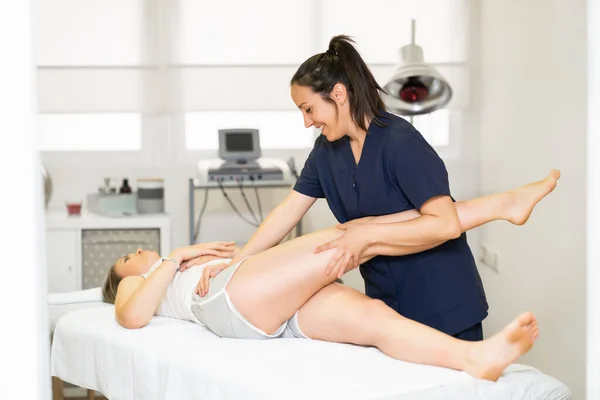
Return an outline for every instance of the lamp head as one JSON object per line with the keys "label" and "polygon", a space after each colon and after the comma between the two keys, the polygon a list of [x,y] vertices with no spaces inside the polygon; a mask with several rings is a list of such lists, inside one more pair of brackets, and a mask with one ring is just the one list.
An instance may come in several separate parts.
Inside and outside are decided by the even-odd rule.
{"label": "lamp head", "polygon": [[422,49],[418,45],[411,44],[401,48],[400,52],[401,58],[401,63],[383,89],[387,94],[382,95],[386,106],[394,113],[410,116],[430,113],[445,106],[450,100],[452,96],[452,90],[446,79],[432,66],[424,62]]}

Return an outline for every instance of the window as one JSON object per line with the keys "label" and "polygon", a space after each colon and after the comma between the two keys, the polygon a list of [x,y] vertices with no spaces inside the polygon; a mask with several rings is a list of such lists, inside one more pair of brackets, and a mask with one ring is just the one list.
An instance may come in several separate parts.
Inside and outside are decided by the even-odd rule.
{"label": "window", "polygon": [[335,34],[346,33],[355,38],[358,48],[381,85],[390,77],[398,60],[398,49],[410,41],[410,20],[417,19],[416,42],[423,47],[426,61],[433,62],[452,85],[454,96],[446,110],[414,118],[415,125],[435,147],[452,147],[461,113],[468,108],[468,91],[469,0],[373,0],[367,10],[359,0],[307,0],[299,3],[288,0],[224,0],[219,2],[204,0],[43,0],[36,15],[39,108],[42,151],[139,151],[141,160],[149,160],[159,151],[173,148],[172,160],[186,159],[181,152],[217,148],[217,131],[225,120],[230,128],[251,125],[261,130],[262,147],[266,149],[304,149],[312,147],[316,133],[303,127],[302,118],[289,96],[289,82],[300,63],[313,54],[326,50],[329,39]]}
{"label": "window", "polygon": [[38,132],[41,142],[41,151],[136,151],[141,149],[141,119],[139,114],[39,114],[38,119]]}
{"label": "window", "polygon": [[174,64],[197,65],[258,65],[299,64],[314,53],[314,19],[315,7],[312,1],[292,2],[288,0],[223,0],[219,1],[205,0],[181,0],[175,9],[177,13],[176,40],[174,45],[181,44],[179,48],[175,48]]}
{"label": "window", "polygon": [[127,66],[144,64],[144,41],[149,38],[144,27],[145,18],[144,7],[146,0],[44,0],[36,3],[39,8],[36,13],[37,51],[37,61],[39,66]]}
{"label": "window", "polygon": [[[415,117],[413,121],[416,127],[434,147],[450,147],[453,125],[451,120],[456,111],[466,108],[468,101],[468,81],[467,64],[468,56],[469,0],[374,0],[368,9],[363,8],[359,0],[306,1],[299,7],[294,7],[294,18],[289,18],[290,2],[278,0],[260,0],[249,2],[230,0],[218,3],[199,0],[181,0],[177,8],[178,24],[174,28],[181,47],[176,48],[174,62],[182,67],[183,107],[187,110],[213,110],[209,112],[187,114],[185,127],[186,149],[216,149],[219,113],[239,125],[251,116],[258,118],[262,115],[267,119],[278,110],[295,109],[289,98],[289,80],[299,64],[311,55],[326,50],[330,37],[342,33],[350,34],[356,41],[358,49],[381,84],[391,76],[399,58],[399,49],[410,42],[411,19],[416,19],[416,42],[423,47],[425,59],[435,64],[453,87],[454,96],[447,109],[428,115]],[[284,146],[299,147],[304,143],[312,144],[312,140],[303,141],[302,135],[282,136],[266,128],[260,133],[263,149]],[[246,18],[255,7],[265,11],[250,19]],[[285,143],[281,138],[292,137],[300,142]],[[255,119],[254,124],[271,122]]]}
{"label": "window", "polygon": [[149,51],[152,40],[148,14],[150,9],[148,0],[45,0],[39,2],[36,17],[38,81],[39,135],[42,151],[140,151],[142,147],[142,112],[149,108],[148,98],[160,97],[151,91],[153,86],[148,67],[152,55]]}
{"label": "window", "polygon": [[[414,116],[412,122],[414,126],[424,137],[429,143],[431,145],[435,147],[448,147],[450,143],[450,114],[448,110],[442,109],[426,115]],[[400,116],[403,118],[410,121],[410,117]]]}
{"label": "window", "polygon": [[195,112],[187,113],[185,117],[185,124],[186,150],[209,150],[218,149],[218,129],[245,128],[259,129],[261,149],[276,149],[311,148],[316,138],[315,128],[305,128],[303,124],[302,115],[297,109],[296,111],[228,112]]}

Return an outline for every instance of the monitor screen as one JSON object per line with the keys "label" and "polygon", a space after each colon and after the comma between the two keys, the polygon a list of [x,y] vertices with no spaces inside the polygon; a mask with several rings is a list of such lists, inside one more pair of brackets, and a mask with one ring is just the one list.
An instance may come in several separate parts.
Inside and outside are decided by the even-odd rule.
{"label": "monitor screen", "polygon": [[261,152],[259,134],[259,129],[242,128],[240,129],[221,129],[218,131],[219,135],[219,156],[227,162],[246,163],[253,161],[261,157]]}
{"label": "monitor screen", "polygon": [[228,152],[253,152],[253,136],[252,132],[243,132],[241,133],[228,133],[225,137],[225,145]]}

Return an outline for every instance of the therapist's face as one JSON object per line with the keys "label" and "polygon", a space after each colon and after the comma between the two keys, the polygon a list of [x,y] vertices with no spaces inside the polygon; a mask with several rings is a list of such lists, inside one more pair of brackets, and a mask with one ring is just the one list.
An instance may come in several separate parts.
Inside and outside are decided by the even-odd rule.
{"label": "therapist's face", "polygon": [[147,272],[154,263],[160,258],[159,254],[153,251],[139,249],[135,252],[121,257],[115,264],[115,272],[122,278],[129,276],[139,276]]}
{"label": "therapist's face", "polygon": [[338,83],[330,95],[331,102],[325,100],[320,94],[313,92],[311,88],[299,85],[292,85],[291,90],[291,95],[294,102],[301,111],[304,119],[304,124],[306,128],[313,126],[319,130],[326,137],[328,141],[335,141],[346,135],[348,131],[348,127],[351,122],[349,107],[344,86]]}

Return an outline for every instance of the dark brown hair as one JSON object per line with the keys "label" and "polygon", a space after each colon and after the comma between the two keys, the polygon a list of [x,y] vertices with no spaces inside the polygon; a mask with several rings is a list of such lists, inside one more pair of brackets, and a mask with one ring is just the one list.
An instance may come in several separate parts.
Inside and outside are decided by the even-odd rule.
{"label": "dark brown hair", "polygon": [[298,68],[291,81],[291,85],[297,85],[309,87],[314,93],[318,93],[325,101],[334,104],[334,100],[330,98],[330,94],[336,84],[341,83],[345,86],[348,93],[351,116],[354,122],[362,129],[366,131],[365,118],[372,120],[378,125],[384,125],[377,117],[385,107],[380,95],[383,90],[376,81],[366,64],[353,45],[354,41],[348,35],[339,35],[333,37],[330,41],[328,50],[324,53],[317,54],[309,58]]}
{"label": "dark brown hair", "polygon": [[122,279],[115,271],[115,265],[112,265],[108,272],[102,288],[102,296],[104,301],[108,303],[114,304],[116,299],[117,289],[119,284]]}

